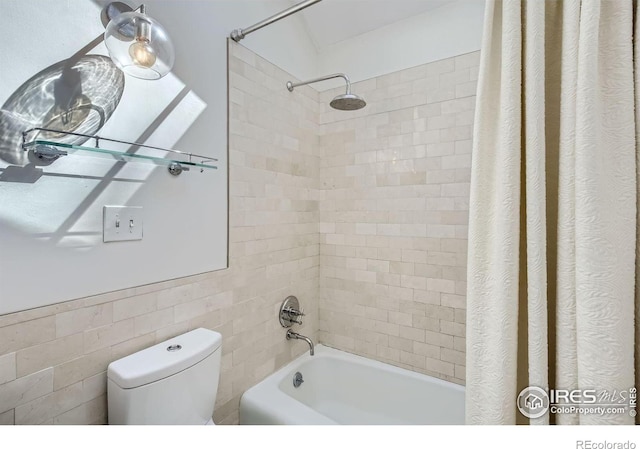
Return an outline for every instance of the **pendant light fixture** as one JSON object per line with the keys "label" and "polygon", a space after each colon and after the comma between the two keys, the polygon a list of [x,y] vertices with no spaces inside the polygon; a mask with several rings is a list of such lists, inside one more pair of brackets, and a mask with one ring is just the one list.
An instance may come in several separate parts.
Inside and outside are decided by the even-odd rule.
{"label": "pendant light fixture", "polygon": [[175,58],[175,53],[173,45],[164,27],[157,21],[147,15],[145,5],[142,5],[135,10],[122,2],[113,2],[105,7],[102,14],[103,23],[106,27],[104,41],[110,56],[113,61],[124,73],[140,79],[155,80],[159,79],[171,71]]}

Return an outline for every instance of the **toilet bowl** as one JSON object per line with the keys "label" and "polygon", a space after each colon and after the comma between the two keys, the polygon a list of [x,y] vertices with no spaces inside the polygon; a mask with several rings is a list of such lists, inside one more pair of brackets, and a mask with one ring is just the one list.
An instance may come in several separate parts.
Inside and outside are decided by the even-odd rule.
{"label": "toilet bowl", "polygon": [[110,424],[158,424],[176,424],[180,425],[195,424],[213,424],[212,418],[219,380],[222,336],[218,333],[207,329],[199,328],[113,362],[109,365],[107,373],[108,419]]}

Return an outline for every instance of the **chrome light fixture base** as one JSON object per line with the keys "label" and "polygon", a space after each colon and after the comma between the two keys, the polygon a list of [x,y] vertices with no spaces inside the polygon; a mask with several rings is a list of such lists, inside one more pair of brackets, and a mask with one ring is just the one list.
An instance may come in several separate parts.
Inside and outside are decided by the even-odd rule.
{"label": "chrome light fixture base", "polygon": [[[106,28],[110,22],[118,16],[123,13],[129,12],[133,12],[134,10],[132,7],[122,2],[116,1],[108,4],[102,9],[101,14],[101,20],[104,27]],[[132,29],[129,37],[135,37],[135,30]]]}

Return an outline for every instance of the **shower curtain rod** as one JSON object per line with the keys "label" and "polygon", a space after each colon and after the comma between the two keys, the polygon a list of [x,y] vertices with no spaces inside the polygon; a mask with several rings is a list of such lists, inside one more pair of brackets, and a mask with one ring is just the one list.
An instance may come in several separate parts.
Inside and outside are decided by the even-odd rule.
{"label": "shower curtain rod", "polygon": [[236,29],[231,32],[230,37],[236,42],[238,42],[244,38],[249,34],[275,22],[287,17],[290,15],[302,10],[323,0],[306,0],[291,7],[262,21],[243,29]]}

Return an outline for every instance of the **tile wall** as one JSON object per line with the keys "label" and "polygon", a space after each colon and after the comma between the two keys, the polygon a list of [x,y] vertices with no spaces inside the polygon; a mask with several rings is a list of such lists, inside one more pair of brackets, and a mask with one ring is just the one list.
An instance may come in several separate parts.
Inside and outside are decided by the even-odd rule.
{"label": "tile wall", "polygon": [[333,96],[343,92],[343,87],[320,94],[321,154],[320,184],[322,199],[320,207],[320,339],[327,345],[462,384],[465,379],[465,319],[466,255],[472,130],[479,51],[397,72],[354,84],[352,90],[367,100],[367,108],[350,113],[332,110],[328,105]]}

